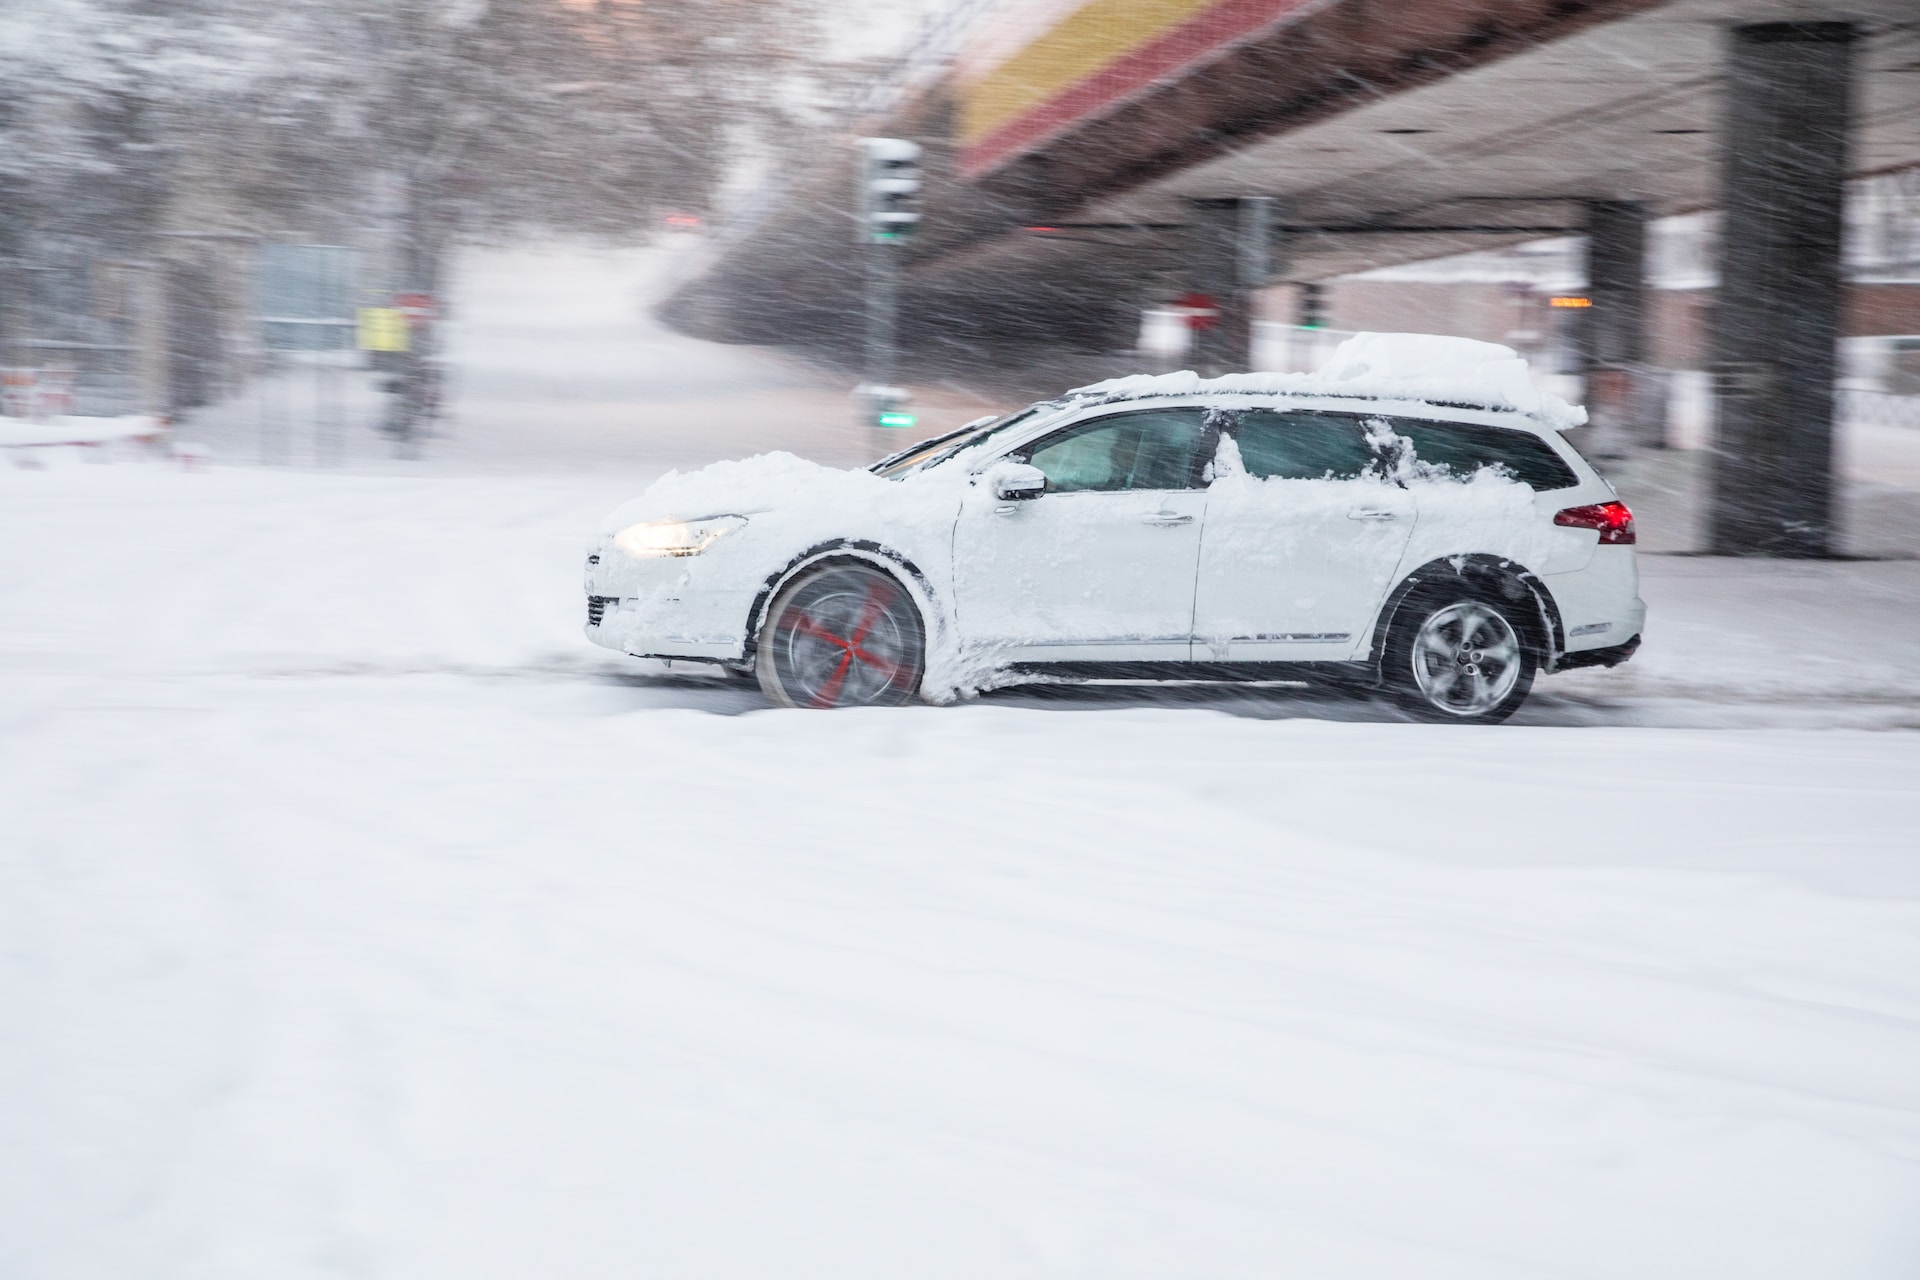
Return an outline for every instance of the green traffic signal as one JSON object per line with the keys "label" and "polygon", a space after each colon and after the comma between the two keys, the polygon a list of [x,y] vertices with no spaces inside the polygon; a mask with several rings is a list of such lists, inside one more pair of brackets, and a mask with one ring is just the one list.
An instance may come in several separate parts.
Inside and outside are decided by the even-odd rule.
{"label": "green traffic signal", "polygon": [[911,428],[917,423],[917,417],[909,413],[890,411],[884,411],[878,414],[878,425],[885,428]]}

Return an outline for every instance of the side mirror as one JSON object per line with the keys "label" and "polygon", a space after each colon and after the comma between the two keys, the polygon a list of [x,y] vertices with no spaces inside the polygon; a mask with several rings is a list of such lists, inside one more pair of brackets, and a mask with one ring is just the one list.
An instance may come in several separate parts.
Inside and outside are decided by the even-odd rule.
{"label": "side mirror", "polygon": [[1038,498],[1046,491],[1047,477],[1039,469],[1027,464],[1008,462],[994,468],[989,477],[994,497],[1001,501],[1024,501]]}

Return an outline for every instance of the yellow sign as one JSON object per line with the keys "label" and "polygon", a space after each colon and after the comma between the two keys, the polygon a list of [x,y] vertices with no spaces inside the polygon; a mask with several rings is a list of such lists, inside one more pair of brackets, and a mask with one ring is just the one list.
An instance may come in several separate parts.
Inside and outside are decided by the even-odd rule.
{"label": "yellow sign", "polygon": [[1591,299],[1585,296],[1569,295],[1557,295],[1550,297],[1549,302],[1550,307],[1575,309],[1590,308],[1593,304]]}
{"label": "yellow sign", "polygon": [[383,352],[404,352],[409,350],[409,332],[404,311],[397,308],[360,308],[357,313],[357,345],[360,350]]}

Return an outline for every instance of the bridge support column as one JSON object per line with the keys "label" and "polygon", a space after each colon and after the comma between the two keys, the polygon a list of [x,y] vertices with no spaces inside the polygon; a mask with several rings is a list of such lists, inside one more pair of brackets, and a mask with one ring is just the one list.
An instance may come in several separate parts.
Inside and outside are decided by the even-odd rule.
{"label": "bridge support column", "polygon": [[1581,315],[1579,348],[1585,400],[1591,416],[1593,450],[1601,456],[1621,456],[1635,446],[1665,443],[1664,386],[1656,386],[1657,376],[1646,367],[1648,308],[1646,258],[1646,208],[1632,201],[1594,200],[1586,205],[1587,294],[1592,306]]}
{"label": "bridge support column", "polygon": [[1728,63],[1728,105],[1723,158],[1720,280],[1713,320],[1716,419],[1708,516],[1708,547],[1716,554],[1821,557],[1834,551],[1833,437],[1834,385],[1842,290],[1842,201],[1847,162],[1854,25],[1846,22],[1781,22],[1735,28]]}
{"label": "bridge support column", "polygon": [[1192,354],[1195,369],[1207,377],[1251,368],[1253,329],[1253,291],[1267,283],[1271,276],[1273,201],[1265,197],[1190,200],[1187,275],[1190,289],[1213,299],[1219,313],[1212,327],[1195,330]]}

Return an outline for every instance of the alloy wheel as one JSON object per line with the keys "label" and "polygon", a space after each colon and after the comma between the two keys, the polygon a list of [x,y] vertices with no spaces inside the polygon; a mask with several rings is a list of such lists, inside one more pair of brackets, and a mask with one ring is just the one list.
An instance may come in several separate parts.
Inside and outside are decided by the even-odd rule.
{"label": "alloy wheel", "polygon": [[1525,659],[1523,648],[1513,626],[1496,608],[1478,601],[1465,601],[1439,609],[1425,619],[1413,641],[1411,658],[1416,685],[1427,704],[1448,715],[1463,718],[1482,717],[1501,705],[1519,681]]}
{"label": "alloy wheel", "polygon": [[792,706],[821,708],[902,703],[918,689],[923,643],[916,609],[896,580],[882,572],[851,566],[831,568],[796,585],[776,605],[758,659],[765,673],[761,684],[775,700]]}

